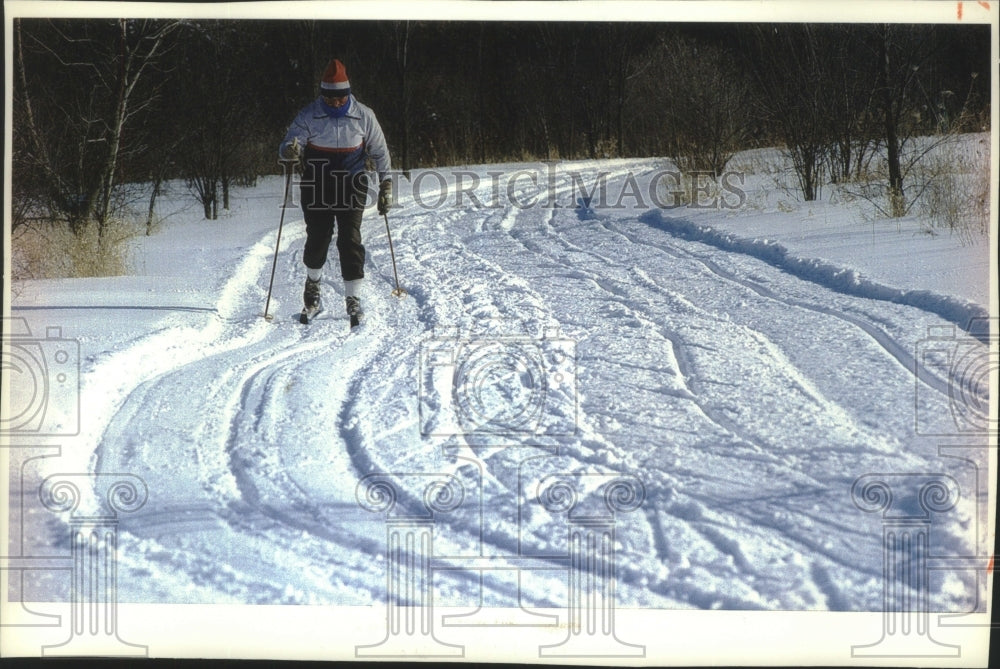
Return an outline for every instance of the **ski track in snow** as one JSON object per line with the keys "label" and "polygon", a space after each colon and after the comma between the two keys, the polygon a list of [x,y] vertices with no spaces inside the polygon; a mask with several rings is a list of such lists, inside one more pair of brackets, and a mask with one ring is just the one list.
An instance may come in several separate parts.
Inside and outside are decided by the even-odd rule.
{"label": "ski track in snow", "polygon": [[[122,369],[166,350],[143,378],[117,388],[84,432],[95,448],[93,470],[132,472],[146,480],[151,498],[141,512],[123,518],[122,600],[372,604],[385,599],[385,517],[360,508],[356,487],[368,474],[385,473],[401,482],[420,474],[446,474],[461,482],[469,503],[437,517],[435,554],[458,556],[525,556],[555,561],[566,552],[565,519],[527,500],[546,475],[625,474],[640,478],[646,496],[639,511],[616,518],[618,597],[623,605],[703,608],[880,610],[882,590],[879,522],[851,504],[851,483],[868,472],[935,471],[943,467],[936,451],[912,437],[914,348],[927,326],[941,323],[941,316],[919,307],[835,291],[736,247],[721,248],[689,234],[671,234],[664,215],[568,208],[426,211],[406,202],[392,216],[397,265],[408,298],[391,297],[392,275],[380,217],[365,216],[369,279],[364,301],[368,319],[359,332],[348,332],[335,259],[323,285],[326,313],[307,327],[294,322],[302,280],[299,258],[302,234],[287,233],[279,259],[272,324],[260,318],[274,236],[270,232],[248,251],[221,288],[218,310],[201,328],[169,325],[100,362],[92,375],[123,378]],[[515,434],[500,442],[480,434],[435,438],[421,435],[426,346],[445,337],[474,342],[510,335],[534,341],[553,326],[576,346],[576,429],[571,436]],[[506,577],[451,570],[441,575],[441,602],[462,605],[549,606],[565,604],[564,582],[540,572],[524,573],[523,592]],[[934,605],[958,609],[976,597],[974,585],[962,590],[940,588],[930,594]],[[961,519],[935,528],[937,541],[967,546]],[[927,376],[933,402],[947,403],[947,380]],[[423,504],[417,492],[403,492],[396,509],[419,510]],[[447,412],[444,398],[423,408]],[[560,181],[557,193],[572,193],[573,183]]]}

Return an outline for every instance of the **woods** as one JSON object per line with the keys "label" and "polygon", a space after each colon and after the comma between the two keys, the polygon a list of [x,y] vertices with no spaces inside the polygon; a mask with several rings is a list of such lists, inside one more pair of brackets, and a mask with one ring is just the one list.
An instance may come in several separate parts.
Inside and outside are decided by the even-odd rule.
{"label": "woods", "polygon": [[121,203],[123,184],[183,179],[209,220],[227,207],[228,187],[279,171],[276,147],[294,113],[316,95],[318,78],[329,57],[346,63],[356,96],[377,112],[398,169],[509,161],[656,156],[670,157],[680,169],[721,173],[735,151],[764,146],[782,146],[792,160],[803,200],[818,199],[823,182],[849,180],[875,168],[884,179],[890,216],[904,216],[909,201],[903,183],[914,158],[906,143],[917,136],[989,130],[989,26],[898,25],[553,23],[252,20],[206,21],[15,19],[13,54],[13,228],[39,219],[78,230],[96,224],[99,237]]}

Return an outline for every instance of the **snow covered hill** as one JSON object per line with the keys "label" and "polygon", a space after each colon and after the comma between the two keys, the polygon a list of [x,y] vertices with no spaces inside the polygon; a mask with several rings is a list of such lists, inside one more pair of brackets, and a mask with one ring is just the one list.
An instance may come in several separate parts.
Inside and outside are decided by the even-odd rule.
{"label": "snow covered hill", "polygon": [[[616,568],[616,602],[625,607],[881,611],[884,605],[883,532],[886,519],[901,515],[931,521],[930,555],[972,559],[988,554],[988,371],[996,369],[995,331],[968,333],[970,318],[989,316],[988,246],[919,233],[916,221],[867,223],[846,205],[825,203],[776,208],[755,199],[762,183],[749,178],[740,207],[664,208],[666,164],[650,160],[479,167],[411,175],[390,218],[399,275],[408,297],[396,299],[384,223],[371,209],[363,226],[369,253],[365,327],[349,333],[335,257],[322,284],[328,313],[305,328],[296,322],[304,277],[300,261],[304,232],[299,210],[287,209],[271,307],[273,323],[262,319],[284,180],[276,176],[240,193],[223,221],[203,222],[177,191],[160,205],[167,217],[158,234],[136,241],[137,272],[125,278],[35,281],[17,287],[12,315],[25,321],[35,339],[79,343],[79,430],[52,424],[54,450],[12,449],[11,508],[19,555],[65,552],[65,526],[39,504],[34,488],[53,472],[128,473],[142,480],[149,497],[140,509],[120,515],[118,593],[122,602],[372,605],[387,601],[387,526],[433,523],[434,603],[454,607],[566,607],[574,528],[593,521],[615,531],[599,565]],[[957,613],[982,607],[986,585],[974,569],[935,570],[926,591],[932,608]],[[21,584],[28,600],[67,597],[68,575],[36,572]],[[921,476],[935,478],[946,501],[927,512]],[[892,489],[891,513],[878,504],[886,485]],[[73,401],[72,388],[50,401]],[[593,189],[604,179],[606,201]]]}

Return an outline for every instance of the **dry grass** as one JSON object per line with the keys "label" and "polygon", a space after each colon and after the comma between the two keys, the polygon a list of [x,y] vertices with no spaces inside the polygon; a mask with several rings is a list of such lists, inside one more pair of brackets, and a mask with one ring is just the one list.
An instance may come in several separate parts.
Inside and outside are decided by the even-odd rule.
{"label": "dry grass", "polygon": [[12,233],[12,280],[59,278],[75,278],[125,275],[129,273],[131,265],[129,240],[143,233],[145,228],[118,220],[112,220],[106,226],[101,240],[95,223],[90,225],[75,235],[65,226],[42,222],[36,222],[20,227]]}
{"label": "dry grass", "polygon": [[989,147],[985,140],[958,145],[950,145],[928,156],[919,174],[924,188],[918,201],[918,212],[930,231],[946,230],[959,236],[964,243],[972,243],[987,236],[989,231],[990,177]]}
{"label": "dry grass", "polygon": [[727,192],[711,174],[703,171],[685,171],[678,169],[668,168],[667,172],[657,183],[657,205],[665,205],[671,207],[718,208],[720,202],[734,199],[734,195]]}

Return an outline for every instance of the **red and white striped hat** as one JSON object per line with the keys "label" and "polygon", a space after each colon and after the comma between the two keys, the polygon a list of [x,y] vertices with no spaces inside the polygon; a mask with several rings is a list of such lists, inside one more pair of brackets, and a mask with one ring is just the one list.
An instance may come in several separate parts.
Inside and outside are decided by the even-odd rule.
{"label": "red and white striped hat", "polygon": [[346,96],[350,94],[350,85],[345,68],[342,62],[337,59],[333,59],[328,64],[322,78],[320,86],[320,93],[325,96],[338,97]]}

